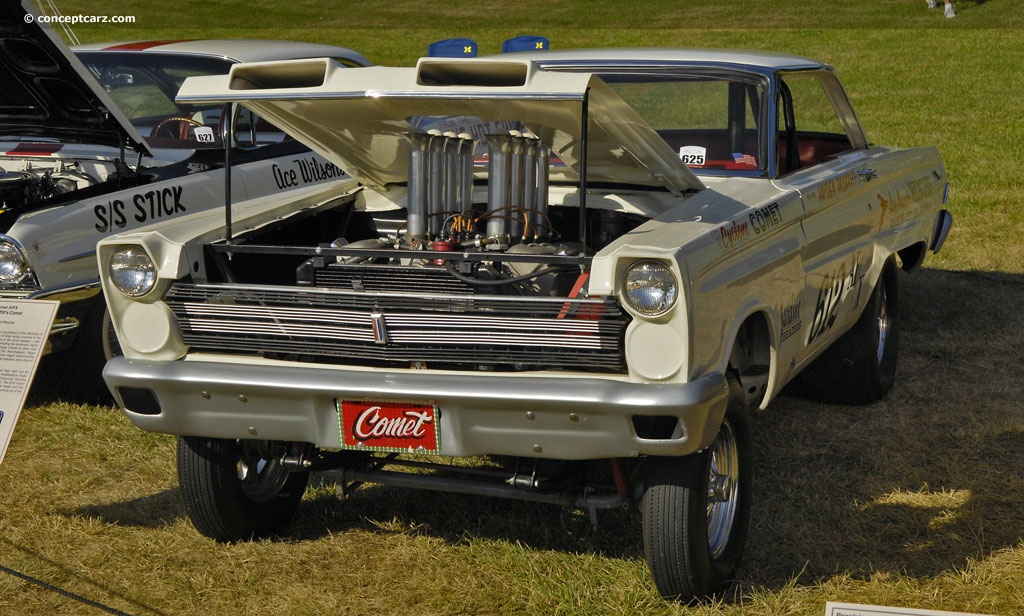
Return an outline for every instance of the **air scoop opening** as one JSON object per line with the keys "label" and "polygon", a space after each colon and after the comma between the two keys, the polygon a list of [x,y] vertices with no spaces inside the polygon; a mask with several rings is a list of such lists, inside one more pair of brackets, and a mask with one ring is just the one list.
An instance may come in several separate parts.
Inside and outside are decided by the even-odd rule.
{"label": "air scoop opening", "polygon": [[418,85],[440,86],[524,87],[529,79],[529,64],[510,62],[450,61],[421,61],[418,67],[417,81]]}
{"label": "air scoop opening", "polygon": [[264,65],[257,64],[245,65],[237,65],[231,68],[229,84],[229,90],[263,90],[319,87],[324,84],[327,71],[327,61],[323,59],[310,61],[282,62]]}

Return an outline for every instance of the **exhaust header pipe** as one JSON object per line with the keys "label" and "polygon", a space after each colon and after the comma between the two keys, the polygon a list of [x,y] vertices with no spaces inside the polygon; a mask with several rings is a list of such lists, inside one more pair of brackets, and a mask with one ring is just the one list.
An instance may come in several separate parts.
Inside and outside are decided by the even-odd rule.
{"label": "exhaust header pipe", "polygon": [[472,206],[472,188],[473,156],[475,141],[467,134],[443,133],[433,130],[426,133],[412,133],[408,135],[410,141],[408,197],[406,230],[409,243],[433,240],[442,235],[444,216],[470,210]]}
{"label": "exhaust header pipe", "polygon": [[[486,136],[489,150],[487,205],[485,233],[487,250],[502,250],[514,243],[536,240],[548,234],[548,217],[549,149],[533,134],[511,131]],[[470,211],[472,207],[473,177],[473,158],[476,142],[470,135],[433,130],[426,133],[412,133],[408,135],[410,142],[407,224],[407,241],[411,244],[438,239],[445,235],[444,221],[447,216]]]}

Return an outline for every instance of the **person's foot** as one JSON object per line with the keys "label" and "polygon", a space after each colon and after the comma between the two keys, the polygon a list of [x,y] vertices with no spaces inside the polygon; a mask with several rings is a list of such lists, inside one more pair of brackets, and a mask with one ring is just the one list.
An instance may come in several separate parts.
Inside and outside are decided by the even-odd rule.
{"label": "person's foot", "polygon": [[928,8],[933,9],[937,7],[937,3],[936,0],[926,0]]}
{"label": "person's foot", "polygon": [[944,9],[944,14],[946,18],[952,18],[956,17],[956,13],[954,8],[951,3],[946,3]]}

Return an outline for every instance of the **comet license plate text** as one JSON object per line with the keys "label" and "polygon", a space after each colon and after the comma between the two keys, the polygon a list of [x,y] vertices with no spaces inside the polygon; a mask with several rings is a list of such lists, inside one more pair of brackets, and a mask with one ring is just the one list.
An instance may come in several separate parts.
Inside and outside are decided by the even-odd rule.
{"label": "comet license plate text", "polygon": [[339,400],[338,405],[339,418],[342,437],[342,448],[407,453],[437,453],[439,446],[439,412],[434,405],[390,402]]}

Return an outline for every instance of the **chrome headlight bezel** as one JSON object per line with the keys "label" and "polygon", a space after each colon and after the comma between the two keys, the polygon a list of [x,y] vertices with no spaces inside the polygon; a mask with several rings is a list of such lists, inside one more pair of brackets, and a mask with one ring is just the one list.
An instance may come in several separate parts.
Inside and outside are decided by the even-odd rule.
{"label": "chrome headlight bezel", "polygon": [[21,285],[27,278],[31,277],[31,272],[25,252],[20,243],[8,236],[0,236],[0,285],[9,286]]}
{"label": "chrome headlight bezel", "polygon": [[655,318],[665,315],[676,305],[680,292],[679,281],[669,265],[661,261],[650,259],[642,259],[631,263],[622,273],[622,297],[625,304],[632,310],[645,317]]}
{"label": "chrome headlight bezel", "polygon": [[126,297],[139,298],[151,293],[156,286],[158,279],[157,271],[155,263],[143,247],[139,245],[122,245],[113,250],[108,261],[107,272],[111,285]]}

